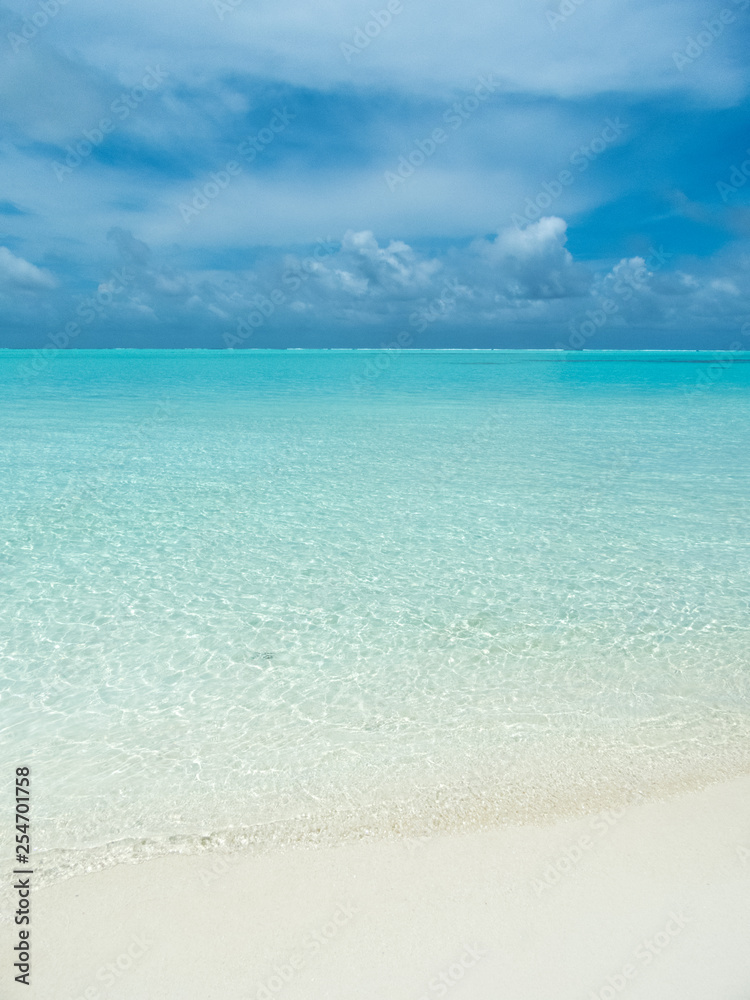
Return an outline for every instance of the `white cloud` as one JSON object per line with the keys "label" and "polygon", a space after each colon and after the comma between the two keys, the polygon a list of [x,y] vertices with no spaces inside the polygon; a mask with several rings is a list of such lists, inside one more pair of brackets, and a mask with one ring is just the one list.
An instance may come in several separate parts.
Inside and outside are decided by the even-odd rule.
{"label": "white cloud", "polygon": [[348,231],[343,237],[340,254],[350,259],[355,269],[366,283],[369,290],[390,295],[411,294],[420,289],[427,289],[441,264],[436,260],[420,260],[414,250],[402,241],[392,241],[385,247],[380,248],[371,230],[358,232]]}
{"label": "white cloud", "polygon": [[[392,341],[399,331],[410,330],[415,346],[488,346],[553,346],[595,313],[601,316],[604,300],[617,304],[604,325],[586,345],[591,348],[653,344],[654,331],[660,331],[671,345],[698,337],[703,344],[721,349],[739,339],[750,308],[750,246],[739,243],[710,259],[673,259],[660,249],[611,263],[576,260],[566,246],[567,223],[560,217],[546,217],[522,230],[508,227],[490,237],[440,252],[425,253],[401,240],[380,240],[369,230],[349,230],[339,243],[312,246],[306,255],[277,254],[269,250],[252,270],[203,270],[176,266],[124,229],[110,233],[122,264],[111,258],[105,268],[115,274],[127,268],[129,276],[118,292],[108,278],[98,284],[106,304],[100,326],[87,329],[85,346],[109,346],[114,329],[124,346],[140,336],[146,323],[156,346],[171,344],[169,330],[179,327],[183,344],[221,348],[240,321],[261,310],[265,317],[260,327],[240,346],[332,345],[378,346]],[[2,248],[0,252],[0,283],[49,290],[55,278]],[[75,316],[78,301],[59,289],[42,300],[51,327]],[[25,297],[18,297],[18,311]]]}
{"label": "white cloud", "polygon": [[45,269],[41,269],[24,259],[15,255],[6,247],[0,245],[0,287],[11,290],[16,289],[47,290],[56,288],[58,284],[57,280],[52,273]]}
{"label": "white cloud", "polygon": [[194,6],[171,0],[155,5],[149,0],[133,0],[108,7],[104,23],[100,0],[77,0],[76,17],[66,10],[55,20],[55,35],[62,45],[82,52],[93,65],[106,69],[116,62],[131,84],[146,59],[163,59],[183,81],[205,81],[208,76],[252,72],[301,86],[324,87],[357,81],[367,86],[387,86],[420,91],[463,87],[480,72],[500,72],[507,90],[570,97],[603,92],[689,90],[699,92],[708,100],[726,104],[737,101],[747,89],[748,68],[742,57],[742,14],[739,10],[716,44],[736,58],[718,61],[714,50],[679,72],[672,53],[686,47],[687,39],[702,30],[707,11],[702,0],[655,3],[651,0],[599,0],[581,5],[554,31],[547,14],[561,7],[555,0],[531,3],[526,0],[477,0],[463,7],[459,18],[452,0],[434,0],[428,5],[403,0],[402,11],[348,62],[340,48],[372,19],[369,11],[385,4],[364,5],[358,0],[330,0],[312,5],[306,0],[290,0],[282,5],[270,0],[245,0],[221,19],[209,0]]}
{"label": "white cloud", "polygon": [[710,287],[715,290],[721,292],[734,296],[741,295],[739,290],[733,281],[725,279],[716,279],[710,282]]}
{"label": "white cloud", "polygon": [[493,240],[479,240],[472,247],[489,272],[488,277],[491,285],[508,298],[517,299],[543,299],[562,298],[584,294],[590,282],[590,276],[577,264],[565,246],[567,225],[563,219],[556,217],[545,217],[521,230],[515,226],[501,230]]}
{"label": "white cloud", "polygon": [[750,304],[737,290],[747,286],[750,257],[739,255],[732,273],[725,276],[726,261],[703,262],[697,274],[669,268],[669,255],[626,258],[601,271],[595,263],[576,261],[566,246],[567,222],[560,217],[545,217],[521,230],[509,226],[491,237],[439,254],[424,254],[402,241],[379,242],[371,230],[347,231],[338,246],[316,256],[283,255],[269,258],[253,272],[176,271],[156,264],[147,245],[121,230],[112,234],[122,257],[135,267],[138,275],[116,308],[125,310],[129,298],[148,304],[158,318],[173,319],[176,309],[211,324],[231,322],[253,308],[257,295],[269,296],[274,289],[284,295],[268,327],[294,315],[312,315],[323,330],[329,321],[371,326],[405,322],[409,316],[427,317],[422,325],[435,330],[450,324],[469,327],[509,321],[560,325],[606,298],[618,302],[616,325],[639,324],[684,316],[703,317],[720,310],[724,316],[738,314]]}

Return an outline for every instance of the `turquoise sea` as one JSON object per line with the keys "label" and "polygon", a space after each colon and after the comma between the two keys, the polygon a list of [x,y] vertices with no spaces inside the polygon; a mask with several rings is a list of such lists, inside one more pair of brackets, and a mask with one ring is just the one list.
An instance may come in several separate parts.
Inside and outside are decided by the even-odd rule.
{"label": "turquoise sea", "polygon": [[42,879],[160,852],[426,832],[539,819],[697,785],[750,768],[750,354],[455,351],[63,351],[48,353],[0,351],[0,509],[2,513],[0,662],[4,779],[21,763],[32,767],[34,843]]}

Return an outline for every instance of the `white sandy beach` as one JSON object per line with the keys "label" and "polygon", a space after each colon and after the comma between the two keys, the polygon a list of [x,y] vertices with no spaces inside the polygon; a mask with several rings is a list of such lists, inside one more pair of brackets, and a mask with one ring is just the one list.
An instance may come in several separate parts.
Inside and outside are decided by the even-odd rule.
{"label": "white sandy beach", "polygon": [[[746,1000],[750,986],[750,779],[748,775],[676,798],[544,827],[527,826],[405,842],[358,842],[334,848],[298,849],[263,856],[175,855],[72,878],[33,894],[33,983],[23,994],[38,1000],[238,1000],[416,1000],[444,996],[465,1000],[585,1000],[623,996],[637,1000]],[[21,989],[11,982],[11,996]]]}

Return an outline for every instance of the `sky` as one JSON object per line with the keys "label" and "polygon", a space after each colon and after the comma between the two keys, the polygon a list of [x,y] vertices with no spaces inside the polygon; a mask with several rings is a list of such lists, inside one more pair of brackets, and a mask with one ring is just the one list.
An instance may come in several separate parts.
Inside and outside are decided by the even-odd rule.
{"label": "sky", "polygon": [[0,4],[2,127],[0,135],[0,348],[192,347],[245,349],[275,347],[660,348],[750,349],[750,0],[657,2],[638,0],[358,0],[120,0],[9,0]]}

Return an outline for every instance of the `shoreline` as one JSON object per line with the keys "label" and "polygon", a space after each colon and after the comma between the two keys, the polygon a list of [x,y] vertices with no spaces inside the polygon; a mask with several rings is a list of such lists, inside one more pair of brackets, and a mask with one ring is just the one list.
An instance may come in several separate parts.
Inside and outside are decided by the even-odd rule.
{"label": "shoreline", "polygon": [[735,1000],[750,981],[745,929],[750,921],[750,774],[660,801],[651,801],[545,825],[532,824],[395,840],[362,840],[331,847],[297,847],[263,853],[171,855],[72,877],[33,893],[32,997],[42,1000],[168,1000],[266,1000],[270,997],[412,1000],[449,995],[465,1000],[501,996],[522,1000],[631,997],[657,1000]]}
{"label": "shoreline", "polygon": [[[284,850],[333,848],[362,842],[415,840],[429,837],[487,832],[521,826],[546,827],[605,811],[629,808],[641,803],[667,801],[750,773],[748,740],[738,740],[735,746],[701,759],[684,756],[677,767],[661,758],[610,760],[608,770],[602,771],[600,753],[593,747],[558,747],[556,766],[548,748],[543,758],[525,762],[530,765],[527,775],[506,774],[504,782],[494,782],[490,773],[474,775],[471,781],[454,773],[423,784],[385,786],[385,795],[370,803],[366,798],[345,807],[321,798],[318,809],[262,818],[251,824],[124,836],[102,843],[35,851],[36,888],[45,888],[76,876],[93,874],[121,864],[137,864],[174,855],[198,856],[245,853],[257,857]],[[0,919],[5,905],[0,891]]]}

